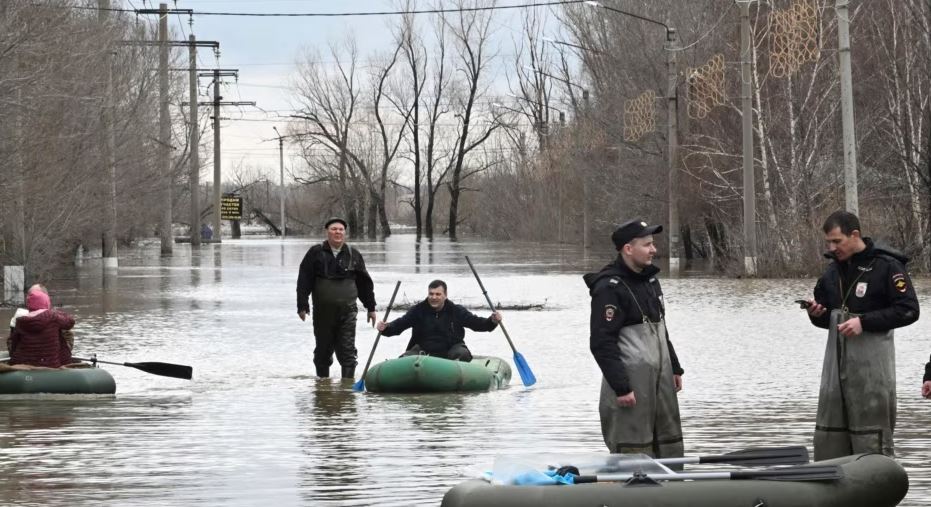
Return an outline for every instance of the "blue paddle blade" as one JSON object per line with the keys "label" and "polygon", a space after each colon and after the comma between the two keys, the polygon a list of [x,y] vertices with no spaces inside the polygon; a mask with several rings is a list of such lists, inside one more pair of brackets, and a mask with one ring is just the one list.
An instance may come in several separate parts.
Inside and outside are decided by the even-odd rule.
{"label": "blue paddle blade", "polygon": [[353,384],[352,389],[352,390],[356,392],[360,392],[364,391],[365,387],[364,382],[364,377],[363,377]]}
{"label": "blue paddle blade", "polygon": [[525,386],[530,386],[536,383],[536,379],[534,375],[522,354],[516,351],[514,353],[514,361],[522,381]]}

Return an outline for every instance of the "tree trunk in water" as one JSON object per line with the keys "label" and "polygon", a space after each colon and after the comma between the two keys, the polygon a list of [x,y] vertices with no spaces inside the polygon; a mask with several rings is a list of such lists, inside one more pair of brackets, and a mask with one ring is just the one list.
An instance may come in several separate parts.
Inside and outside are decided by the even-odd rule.
{"label": "tree trunk in water", "polygon": [[[449,223],[449,237],[451,241],[457,241],[458,202],[461,190],[457,187],[450,186],[449,192],[450,194]],[[454,181],[458,180],[454,175]]]}
{"label": "tree trunk in water", "polygon": [[377,238],[377,227],[378,207],[377,200],[373,196],[369,204],[369,207],[367,215],[367,237],[373,240]]}

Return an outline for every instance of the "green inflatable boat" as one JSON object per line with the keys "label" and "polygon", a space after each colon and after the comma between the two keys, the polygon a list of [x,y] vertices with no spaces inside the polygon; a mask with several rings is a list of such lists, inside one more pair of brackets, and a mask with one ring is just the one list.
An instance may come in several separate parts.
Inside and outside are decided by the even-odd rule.
{"label": "green inflatable boat", "polygon": [[840,469],[840,477],[826,480],[807,480],[717,479],[682,481],[662,481],[652,484],[627,484],[623,482],[611,482],[563,485],[495,485],[483,480],[470,480],[455,486],[444,495],[442,507],[538,507],[544,505],[575,506],[724,507],[890,507],[898,505],[908,491],[908,478],[904,469],[892,459],[878,454],[852,456],[812,463],[799,468],[837,465]]}
{"label": "green inflatable boat", "polygon": [[474,356],[471,362],[454,361],[442,358],[423,355],[402,357],[385,361],[370,368],[364,378],[365,387],[369,392],[388,393],[470,392],[475,391],[487,391],[506,387],[511,380],[511,369],[508,363],[502,358]]}
{"label": "green inflatable boat", "polygon": [[16,370],[11,368],[0,371],[0,395],[39,394],[114,394],[116,390],[115,380],[106,370],[94,367],[82,368],[42,369]]}

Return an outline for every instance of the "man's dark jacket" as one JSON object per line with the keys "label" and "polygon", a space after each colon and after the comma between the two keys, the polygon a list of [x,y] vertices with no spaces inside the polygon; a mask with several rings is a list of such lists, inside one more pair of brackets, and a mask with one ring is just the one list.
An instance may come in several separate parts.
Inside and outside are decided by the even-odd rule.
{"label": "man's dark jacket", "polygon": [[866,249],[851,256],[848,261],[840,262],[829,253],[825,256],[833,260],[817,283],[814,292],[815,301],[829,310],[819,317],[809,316],[814,325],[826,329],[830,321],[830,310],[847,308],[851,313],[859,314],[863,331],[883,332],[911,324],[919,318],[919,306],[914,287],[905,268],[908,258],[891,247],[875,245],[871,238],[864,238]]}
{"label": "man's dark jacket", "polygon": [[406,314],[388,324],[382,334],[386,336],[393,336],[398,335],[408,328],[413,328],[412,337],[407,348],[417,345],[427,354],[432,355],[445,356],[451,347],[458,343],[463,343],[465,333],[464,328],[468,328],[474,331],[493,331],[498,325],[490,317],[484,318],[476,316],[463,307],[447,299],[443,307],[438,311],[434,310],[425,299],[406,312]]}
{"label": "man's dark jacket", "polygon": [[[658,322],[663,319],[665,312],[660,284],[656,276],[660,269],[651,265],[638,274],[630,269],[619,256],[613,263],[606,265],[599,273],[589,273],[583,276],[591,294],[590,349],[606,380],[619,397],[631,392],[628,375],[622,361],[618,340],[621,328],[643,323],[644,319],[637,304],[639,303],[650,322]],[[667,336],[668,349],[674,375],[684,374],[672,343]],[[636,303],[630,293],[636,294]],[[631,288],[629,292],[624,283]]]}
{"label": "man's dark jacket", "polygon": [[297,310],[309,313],[308,296],[312,294],[315,304],[321,300],[326,301],[326,295],[315,291],[316,280],[321,279],[354,281],[359,299],[368,312],[375,312],[375,299],[372,280],[366,269],[363,257],[358,250],[345,243],[337,256],[334,256],[327,240],[315,245],[308,250],[300,265],[297,286]]}

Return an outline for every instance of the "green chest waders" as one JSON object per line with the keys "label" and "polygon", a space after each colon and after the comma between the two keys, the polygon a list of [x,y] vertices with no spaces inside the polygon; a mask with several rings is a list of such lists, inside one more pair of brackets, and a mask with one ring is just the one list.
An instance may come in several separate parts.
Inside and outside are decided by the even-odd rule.
{"label": "green chest waders", "polygon": [[824,358],[814,441],[814,460],[821,460],[859,453],[882,453],[890,457],[894,456],[893,435],[896,413],[896,394],[895,353],[892,329],[886,332],[864,332],[857,336],[847,338],[837,331],[838,325],[857,315],[835,309],[830,314],[829,334]]}
{"label": "green chest waders", "polygon": [[603,378],[601,388],[599,410],[604,440],[611,453],[643,453],[656,458],[681,457],[684,451],[678,402],[676,394],[664,320],[652,322],[644,315],[644,323],[621,328],[618,339],[621,357],[636,399],[636,405],[632,407],[620,407],[617,403],[617,395]]}

